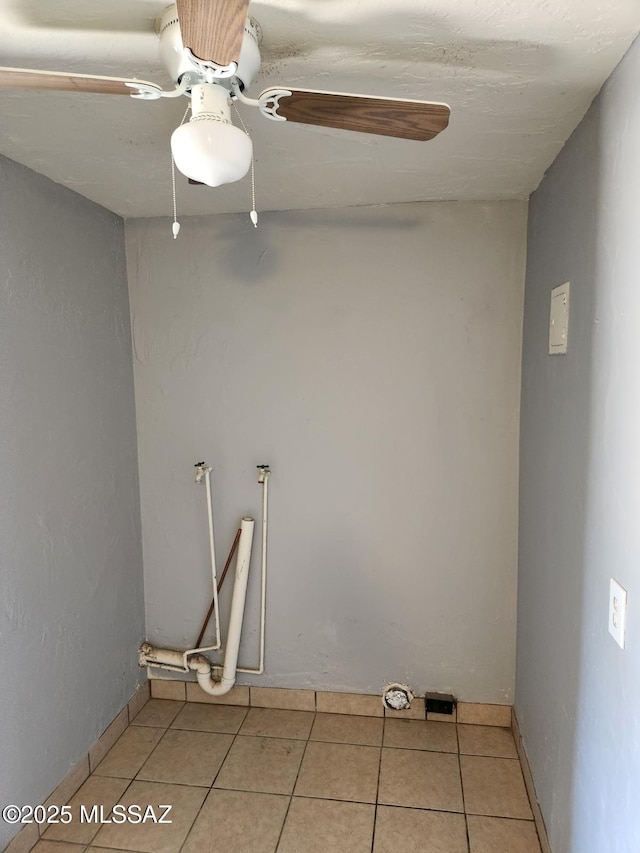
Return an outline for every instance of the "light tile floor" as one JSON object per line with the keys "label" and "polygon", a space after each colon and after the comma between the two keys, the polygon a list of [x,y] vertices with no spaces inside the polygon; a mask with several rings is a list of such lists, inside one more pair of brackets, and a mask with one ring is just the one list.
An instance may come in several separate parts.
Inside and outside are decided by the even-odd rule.
{"label": "light tile floor", "polygon": [[[195,703],[151,699],[72,799],[73,822],[49,827],[33,853],[101,853],[132,851],[141,853],[393,853],[541,853],[512,735],[509,729],[471,725]],[[144,822],[107,822],[114,805],[152,807],[157,818],[169,804],[171,823]],[[102,807],[103,820],[81,821],[81,814],[91,816],[92,806]]]}

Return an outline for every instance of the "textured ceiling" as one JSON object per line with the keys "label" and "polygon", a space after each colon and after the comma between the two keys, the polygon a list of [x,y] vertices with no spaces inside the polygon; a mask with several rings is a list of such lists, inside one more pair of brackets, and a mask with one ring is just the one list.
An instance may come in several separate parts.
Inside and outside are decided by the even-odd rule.
{"label": "textured ceiling", "polygon": [[[263,28],[262,68],[248,94],[255,96],[270,84],[449,102],[452,112],[450,127],[433,141],[422,143],[265,120],[250,107],[239,107],[254,142],[258,210],[328,207],[425,200],[523,198],[532,191],[640,29],[640,2],[634,0],[395,0],[255,0],[249,10]],[[118,96],[12,91],[0,90],[0,152],[127,217],[170,215],[172,206],[169,136],[186,109],[187,99],[142,102]],[[0,61],[2,65],[138,77],[172,87],[158,61],[154,20],[168,4],[159,0],[0,0]],[[182,215],[249,210],[251,205],[250,178],[216,189],[191,187],[177,174],[177,197]]]}

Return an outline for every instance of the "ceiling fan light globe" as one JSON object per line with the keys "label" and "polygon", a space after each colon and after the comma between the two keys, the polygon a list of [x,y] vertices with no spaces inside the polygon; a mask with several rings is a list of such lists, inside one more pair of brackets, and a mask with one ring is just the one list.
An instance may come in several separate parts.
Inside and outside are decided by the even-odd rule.
{"label": "ceiling fan light globe", "polygon": [[252,158],[252,142],[243,131],[231,124],[214,119],[200,119],[180,126],[173,133],[171,139],[171,149],[176,166],[181,173],[195,181],[214,187],[240,180],[249,170]]}

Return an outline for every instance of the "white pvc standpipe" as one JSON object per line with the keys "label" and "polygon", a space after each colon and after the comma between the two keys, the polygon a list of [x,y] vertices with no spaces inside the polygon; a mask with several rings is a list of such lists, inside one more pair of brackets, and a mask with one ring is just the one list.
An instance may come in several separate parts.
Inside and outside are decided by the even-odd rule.
{"label": "white pvc standpipe", "polygon": [[261,560],[261,615],[260,642],[259,673],[262,674],[264,670],[265,636],[266,596],[266,579],[267,557],[267,522],[268,500],[268,485],[269,471],[266,471],[264,476],[263,491],[262,518],[262,537]]}
{"label": "white pvc standpipe", "polygon": [[270,471],[266,465],[261,472],[258,482],[263,485],[262,508],[262,532],[261,555],[261,599],[260,632],[259,661],[258,667],[250,668],[246,668],[238,667],[237,672],[253,674],[264,674],[265,642],[266,602],[267,558],[267,535],[268,513],[268,482]]}
{"label": "white pvc standpipe", "polygon": [[189,667],[196,671],[198,683],[203,690],[210,695],[225,695],[235,683],[246,595],[254,527],[255,522],[252,518],[246,517],[241,520],[241,533],[238,551],[225,656],[221,680],[217,683],[213,678],[209,661],[199,654],[189,658]]}

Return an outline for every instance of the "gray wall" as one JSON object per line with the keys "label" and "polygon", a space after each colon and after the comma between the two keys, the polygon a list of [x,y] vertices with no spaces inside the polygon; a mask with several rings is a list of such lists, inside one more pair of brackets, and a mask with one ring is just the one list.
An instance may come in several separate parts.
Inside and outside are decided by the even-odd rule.
{"label": "gray wall", "polygon": [[[640,246],[638,224],[640,216],[640,44],[636,43],[605,87],[532,198],[530,206],[525,310],[521,444],[520,552],[516,705],[554,853],[636,853],[640,848],[640,622],[637,614],[640,583]],[[571,312],[567,356],[547,356],[550,289],[571,280]],[[629,592],[627,644],[623,652],[607,632],[609,577],[615,577]]]}
{"label": "gray wall", "polygon": [[[216,531],[220,563],[228,549],[241,514],[259,516],[260,495],[255,466],[263,461],[272,465],[266,673],[257,684],[378,693],[388,679],[406,680],[417,690],[445,690],[471,701],[510,702],[513,690],[517,540],[517,452],[526,202],[391,205],[343,210],[263,214],[256,232],[245,215],[185,219],[176,242],[165,219],[127,222],[127,250],[134,338],[148,635],[152,642],[177,647],[193,645],[210,596],[204,489],[194,484],[193,464],[203,459],[214,466]],[[256,662],[257,559],[254,568],[241,661],[246,665]]]}
{"label": "gray wall", "polygon": [[[133,382],[122,220],[114,215],[25,168],[0,157],[0,639],[0,803],[39,804],[78,761],[134,691],[140,677],[135,650],[143,634],[143,598]],[[0,821],[0,850],[7,843],[13,829]]]}

